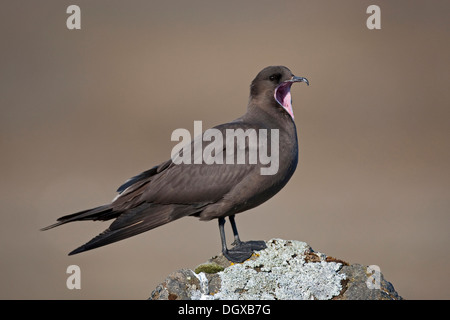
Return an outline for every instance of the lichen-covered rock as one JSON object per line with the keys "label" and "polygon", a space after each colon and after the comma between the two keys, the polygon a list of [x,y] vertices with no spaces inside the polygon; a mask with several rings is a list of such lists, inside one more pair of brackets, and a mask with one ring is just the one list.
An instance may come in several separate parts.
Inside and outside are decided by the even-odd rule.
{"label": "lichen-covered rock", "polygon": [[356,263],[352,265],[343,267],[340,272],[346,275],[347,282],[344,287],[346,289],[338,296],[334,299],[347,300],[400,300],[402,299],[395,290],[392,284],[384,279],[384,275],[380,272],[377,274],[368,270],[369,268]]}
{"label": "lichen-covered rock", "polygon": [[[233,300],[251,299],[255,300],[320,299],[341,299],[345,300],[364,299],[401,299],[389,282],[385,281],[380,272],[376,277],[361,265],[349,265],[344,261],[333,258],[319,252],[313,251],[309,245],[304,242],[278,239],[272,239],[267,242],[267,248],[256,253],[248,260],[242,263],[236,264],[231,263],[222,255],[214,257],[204,264],[197,267],[195,272],[191,270],[185,269],[174,272],[152,292],[150,299],[163,299],[196,300],[200,299]],[[372,278],[378,282],[372,284]]]}
{"label": "lichen-covered rock", "polygon": [[195,273],[191,270],[187,269],[182,269],[172,273],[168,276],[164,282],[157,286],[155,290],[152,293],[151,299],[164,300],[191,300],[192,297],[191,292],[200,289],[200,282],[198,278]]}

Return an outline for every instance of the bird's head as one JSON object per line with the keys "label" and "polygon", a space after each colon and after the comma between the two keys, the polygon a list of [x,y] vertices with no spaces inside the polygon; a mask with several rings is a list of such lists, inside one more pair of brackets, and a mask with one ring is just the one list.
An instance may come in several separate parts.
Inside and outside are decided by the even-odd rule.
{"label": "bird's head", "polygon": [[269,66],[260,71],[251,84],[250,91],[250,101],[257,101],[261,102],[266,101],[272,101],[276,106],[280,106],[294,119],[293,111],[291,101],[291,96],[290,89],[292,84],[296,82],[304,82],[308,85],[310,84],[306,78],[294,76],[288,68],[283,66]]}

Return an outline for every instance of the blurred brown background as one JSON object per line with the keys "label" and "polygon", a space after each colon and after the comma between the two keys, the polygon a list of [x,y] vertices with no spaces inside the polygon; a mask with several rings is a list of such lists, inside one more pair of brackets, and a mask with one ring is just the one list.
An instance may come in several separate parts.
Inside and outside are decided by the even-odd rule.
{"label": "blurred brown background", "polygon": [[[115,195],[115,189],[128,178],[166,160],[175,144],[169,138],[175,128],[193,129],[193,120],[202,120],[205,128],[235,119],[245,112],[250,82],[264,66],[279,64],[288,66],[295,75],[307,77],[312,85],[294,85],[292,94],[300,145],[300,164],[289,184],[274,199],[236,218],[243,240],[279,238],[307,241],[315,250],[355,263],[379,265],[386,278],[405,299],[449,299],[450,153],[450,62],[450,2],[443,1],[109,1],[19,1],[3,1],[0,13],[0,140],[1,196],[0,299],[145,299],[170,272],[182,268],[193,268],[221,250],[217,222],[200,222],[193,218],[182,219],[128,240],[68,258],[67,253],[107,228],[109,222],[75,223],[45,232],[38,231],[60,216],[109,202]],[[66,29],[66,9],[71,3],[81,6],[81,30]],[[371,3],[381,6],[381,30],[366,29],[366,9]],[[66,289],[66,268],[73,263],[81,267],[81,290]]]}

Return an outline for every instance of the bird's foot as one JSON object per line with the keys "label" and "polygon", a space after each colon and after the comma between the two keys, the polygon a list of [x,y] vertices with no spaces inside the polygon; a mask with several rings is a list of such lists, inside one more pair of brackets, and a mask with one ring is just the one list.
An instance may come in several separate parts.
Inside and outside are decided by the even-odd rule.
{"label": "bird's foot", "polygon": [[231,246],[243,248],[248,248],[253,251],[258,251],[267,248],[266,243],[265,241],[248,241],[244,242],[240,241],[238,242],[234,241]]}
{"label": "bird's foot", "polygon": [[249,241],[245,242],[233,242],[233,248],[227,250],[223,253],[225,257],[229,260],[233,262],[239,263],[243,262],[251,257],[254,251],[257,251],[265,249],[267,247],[265,241]]}

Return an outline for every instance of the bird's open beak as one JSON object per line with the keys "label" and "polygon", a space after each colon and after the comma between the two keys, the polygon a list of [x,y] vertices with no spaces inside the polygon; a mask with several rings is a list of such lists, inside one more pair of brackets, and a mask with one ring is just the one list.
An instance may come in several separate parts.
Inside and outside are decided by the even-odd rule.
{"label": "bird's open beak", "polygon": [[305,82],[309,87],[309,82],[306,78],[293,76],[292,78],[283,82],[276,87],[274,96],[279,105],[282,106],[291,116],[293,120],[294,118],[293,111],[292,107],[290,89],[293,83],[298,82]]}
{"label": "bird's open beak", "polygon": [[286,81],[287,82],[305,82],[309,87],[309,82],[306,78],[302,77],[293,76],[291,79]]}

